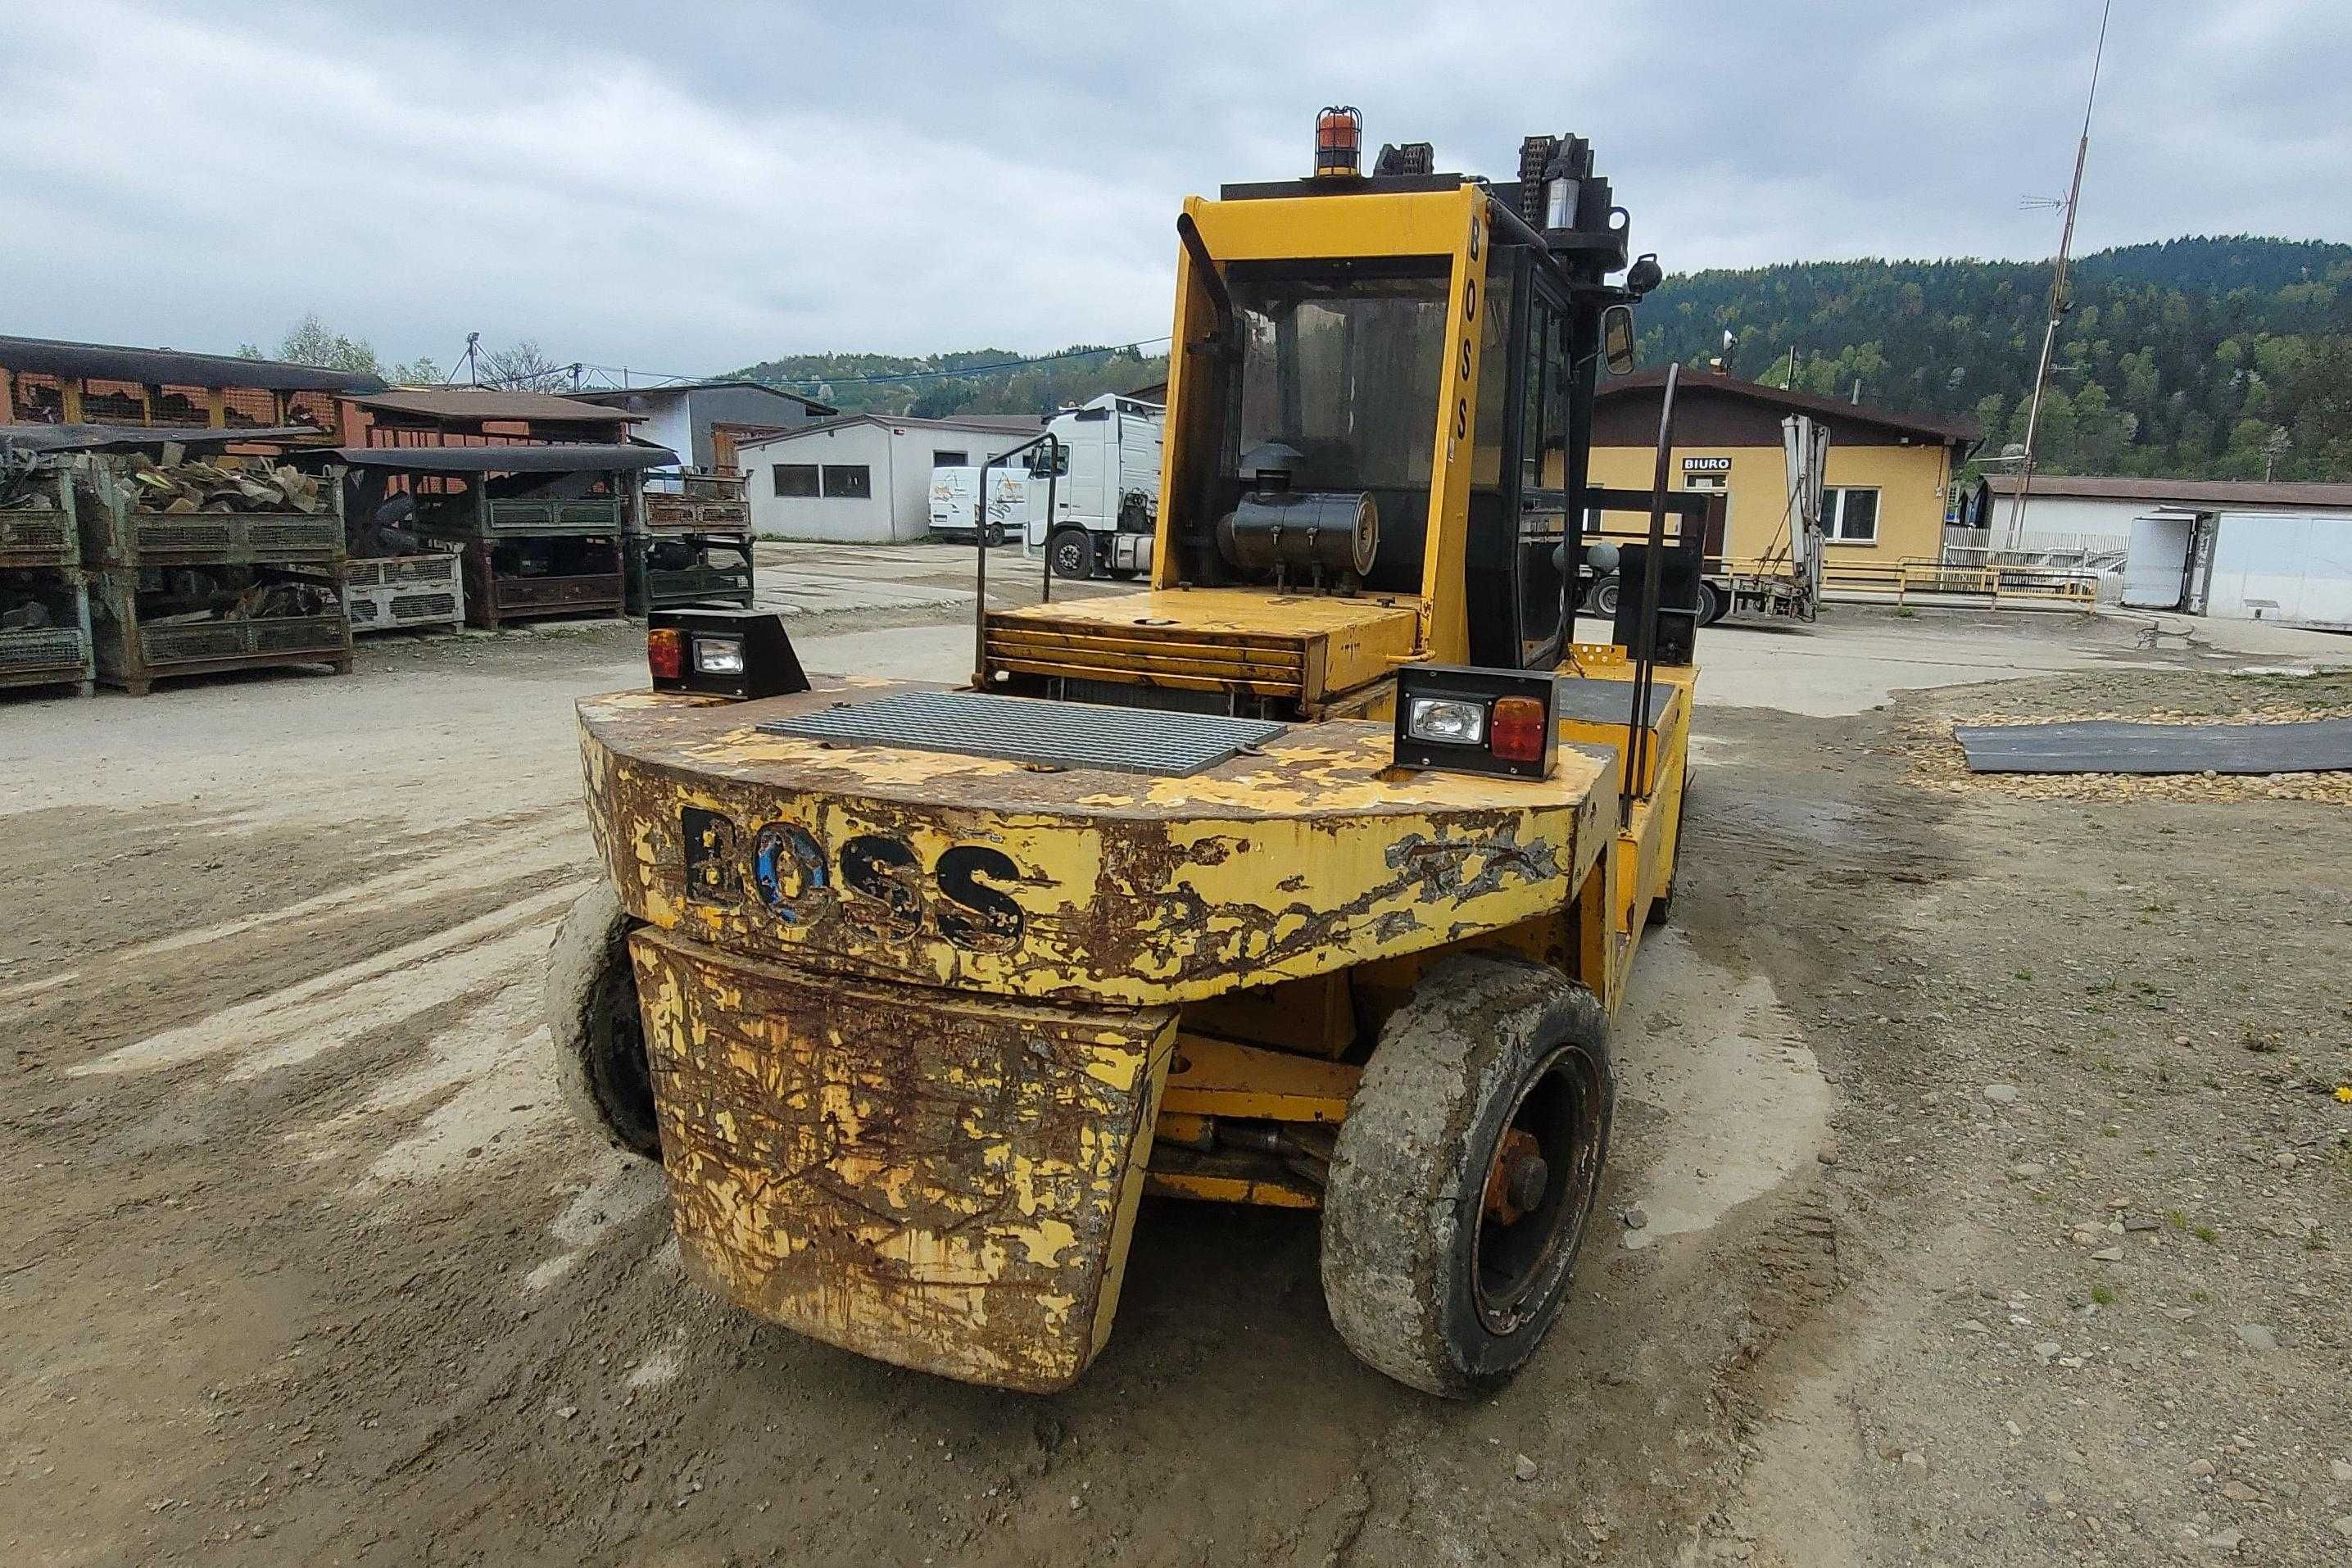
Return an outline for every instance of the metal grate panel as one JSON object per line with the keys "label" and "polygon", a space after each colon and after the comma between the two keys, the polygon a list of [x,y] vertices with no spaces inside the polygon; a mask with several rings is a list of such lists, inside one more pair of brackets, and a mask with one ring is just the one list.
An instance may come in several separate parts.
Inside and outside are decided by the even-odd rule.
{"label": "metal grate panel", "polygon": [[811,739],[856,742],[1051,765],[1177,776],[1197,773],[1285,731],[1281,722],[961,692],[909,692],[759,724],[761,731]]}

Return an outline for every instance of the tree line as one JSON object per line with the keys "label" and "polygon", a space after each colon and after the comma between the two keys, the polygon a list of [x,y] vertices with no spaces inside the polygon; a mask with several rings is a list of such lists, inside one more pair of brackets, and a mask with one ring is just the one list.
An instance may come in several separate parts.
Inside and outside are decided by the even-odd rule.
{"label": "tree line", "polygon": [[[2352,481],[2352,246],[2231,236],[2186,238],[2096,252],[2074,264],[2037,436],[2037,466],[2046,471],[2193,478]],[[1974,419],[1983,429],[1986,457],[2021,444],[2047,317],[2051,269],[2046,263],[1961,260],[1814,262],[1670,277],[1638,310],[1643,363],[1703,364],[1721,353],[1725,331],[1735,334],[1733,373],[1773,384],[1798,389],[1916,414]]]}
{"label": "tree line", "polygon": [[736,374],[806,395],[847,413],[879,413],[938,418],[961,414],[1045,414],[1108,394],[1126,395],[1166,381],[1167,356],[1143,354],[1133,347],[1078,344],[1045,356],[1025,356],[1013,351],[985,348],[923,356],[838,353],[786,355],[749,365]]}

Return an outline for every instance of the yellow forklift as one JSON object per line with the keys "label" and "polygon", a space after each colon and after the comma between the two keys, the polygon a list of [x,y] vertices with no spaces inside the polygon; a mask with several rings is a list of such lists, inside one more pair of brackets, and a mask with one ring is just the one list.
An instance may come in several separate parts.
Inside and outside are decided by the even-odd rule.
{"label": "yellow forklift", "polygon": [[[760,1316],[871,1357],[989,1385],[1052,1392],[1077,1379],[1108,1341],[1143,1194],[1320,1210],[1321,1274],[1333,1326],[1372,1367],[1433,1394],[1472,1395],[1523,1365],[1559,1311],[1602,1177],[1615,1088],[1607,1037],[1638,942],[1673,893],[1694,669],[1706,496],[1665,489],[1671,385],[1653,491],[1606,491],[1584,478],[1596,374],[1631,367],[1631,305],[1659,279],[1580,137],[1529,137],[1514,183],[1434,173],[1427,143],[1385,148],[1367,175],[1352,109],[1320,117],[1315,174],[1188,199],[1181,213],[1163,481],[1149,592],[977,614],[974,680],[961,689],[803,672],[776,616],[716,609],[656,612],[647,635],[651,688],[580,702],[589,817],[608,879],[568,916],[551,956],[547,1005],[568,1097],[616,1146],[664,1163],[685,1268],[698,1284]],[[1572,606],[1588,512],[1646,512],[1610,638],[1577,641]]]}

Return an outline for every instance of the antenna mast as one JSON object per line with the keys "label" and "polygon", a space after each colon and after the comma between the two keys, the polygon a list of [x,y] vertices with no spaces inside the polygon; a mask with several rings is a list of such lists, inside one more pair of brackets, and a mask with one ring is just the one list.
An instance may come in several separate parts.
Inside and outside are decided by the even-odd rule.
{"label": "antenna mast", "polygon": [[2056,333],[2071,302],[2067,293],[2067,274],[2098,79],[2113,0],[2105,1],[2083,124],[2054,268],[2050,298],[2050,310],[2032,397],[2017,491],[2013,497],[2008,529],[2008,550],[2021,548],[2025,510],[2035,465],[2038,422],[2052,361]]}

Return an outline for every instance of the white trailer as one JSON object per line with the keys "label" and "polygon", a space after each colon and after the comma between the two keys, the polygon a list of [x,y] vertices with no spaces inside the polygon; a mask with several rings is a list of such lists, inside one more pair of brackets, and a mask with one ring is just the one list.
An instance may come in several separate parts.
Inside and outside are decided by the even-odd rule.
{"label": "white trailer", "polygon": [[2225,510],[2212,515],[2210,552],[2203,576],[2201,611],[2211,616],[2273,621],[2290,626],[2326,630],[2352,630],[2352,520],[2337,515]]}
{"label": "white trailer", "polygon": [[[994,546],[1014,537],[1029,537],[1033,512],[1042,512],[1045,480],[1042,475],[1033,479],[1024,458],[1010,467],[996,466],[987,468],[989,542]],[[982,469],[977,466],[934,468],[929,493],[929,531],[935,535],[952,541],[970,542],[973,537],[976,497]]]}
{"label": "white trailer", "polygon": [[1061,469],[1053,477],[1053,518],[1045,518],[1046,447],[1033,456],[1027,539],[1048,551],[1051,571],[1065,578],[1131,577],[1150,570],[1160,488],[1164,411],[1160,405],[1113,395],[1106,395],[1054,416],[1046,428],[1062,442]]}
{"label": "white trailer", "polygon": [[2126,570],[2125,604],[2324,630],[2352,631],[2352,518],[2338,514],[2253,510],[2221,510],[2192,513],[2159,512],[2135,521]]}

